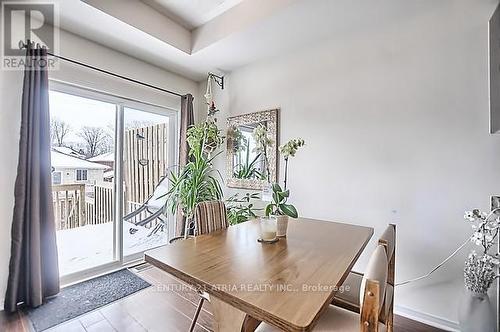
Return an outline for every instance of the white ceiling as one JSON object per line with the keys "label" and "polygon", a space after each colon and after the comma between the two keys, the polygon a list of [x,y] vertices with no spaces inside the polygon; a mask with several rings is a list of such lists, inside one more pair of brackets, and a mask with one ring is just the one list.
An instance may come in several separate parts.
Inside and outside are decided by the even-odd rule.
{"label": "white ceiling", "polygon": [[[58,0],[60,7],[60,24],[63,29],[147,62],[198,81],[205,79],[208,71],[226,73],[252,62],[290,52],[296,51],[327,39],[343,39],[351,33],[369,31],[375,25],[396,24],[410,20],[416,15],[423,15],[436,5],[435,0],[404,1],[396,0],[381,0],[374,2],[363,0],[244,0],[225,11],[217,6],[217,1],[212,1],[212,9],[217,9],[223,13],[191,31],[181,26],[192,38],[192,52],[183,51],[158,36],[158,31],[164,31],[157,26],[149,30],[147,24],[139,28],[78,0]],[[131,17],[140,18],[148,24],[148,16],[141,17],[141,12],[134,12]],[[178,5],[182,0],[171,1]],[[185,1],[191,4],[198,1]]]}
{"label": "white ceiling", "polygon": [[244,0],[140,0],[159,11],[163,14],[190,30],[201,26],[243,1]]}

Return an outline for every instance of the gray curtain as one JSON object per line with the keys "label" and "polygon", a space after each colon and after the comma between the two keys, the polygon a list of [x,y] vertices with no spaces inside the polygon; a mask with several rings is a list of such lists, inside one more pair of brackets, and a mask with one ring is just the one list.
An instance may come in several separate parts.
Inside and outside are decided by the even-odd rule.
{"label": "gray curtain", "polygon": [[[187,94],[182,97],[181,102],[181,109],[180,130],[179,153],[179,164],[181,168],[187,164],[188,160],[189,151],[189,147],[187,143],[187,130],[190,126],[194,125],[194,121],[193,102],[194,98],[191,94]],[[179,211],[176,218],[176,236],[180,236],[184,235],[185,219]]]}
{"label": "gray curtain", "polygon": [[25,306],[34,307],[41,305],[44,299],[59,293],[59,276],[55,224],[52,203],[51,180],[49,101],[47,62],[47,49],[32,45],[29,41],[26,56],[27,65],[24,72],[21,124],[17,178],[15,184],[15,202],[12,225],[11,255],[10,259],[8,283],[5,299],[5,311],[12,312],[16,310],[18,303],[23,302]]}

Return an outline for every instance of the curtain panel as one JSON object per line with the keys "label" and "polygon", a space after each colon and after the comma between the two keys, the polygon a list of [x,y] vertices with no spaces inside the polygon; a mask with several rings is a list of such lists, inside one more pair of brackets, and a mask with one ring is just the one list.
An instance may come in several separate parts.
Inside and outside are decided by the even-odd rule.
{"label": "curtain panel", "polygon": [[51,180],[49,96],[47,62],[47,49],[28,42],[26,56],[26,64],[24,75],[21,115],[21,124],[17,176],[15,184],[15,198],[11,234],[11,252],[8,282],[5,300],[5,311],[14,312],[21,301],[28,307],[36,307],[42,304],[45,299],[58,293],[60,288],[55,224],[52,201]]}

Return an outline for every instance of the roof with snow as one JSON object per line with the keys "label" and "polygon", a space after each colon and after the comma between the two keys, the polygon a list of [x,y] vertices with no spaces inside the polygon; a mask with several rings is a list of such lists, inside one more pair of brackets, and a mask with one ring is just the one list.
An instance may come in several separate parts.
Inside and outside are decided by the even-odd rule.
{"label": "roof with snow", "polygon": [[84,158],[86,157],[82,154],[69,147],[59,146],[55,146],[51,148],[58,152],[68,155],[80,158]]}
{"label": "roof with snow", "polygon": [[64,168],[85,169],[99,169],[106,170],[110,169],[110,167],[75,157],[53,150],[51,152],[51,163],[52,167],[56,168]]}
{"label": "roof with snow", "polygon": [[89,161],[98,162],[114,162],[114,152],[108,152],[88,159]]}

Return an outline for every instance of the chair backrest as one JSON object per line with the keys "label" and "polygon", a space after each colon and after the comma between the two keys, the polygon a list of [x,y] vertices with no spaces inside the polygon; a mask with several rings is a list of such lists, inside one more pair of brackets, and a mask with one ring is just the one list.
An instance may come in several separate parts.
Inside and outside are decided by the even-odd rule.
{"label": "chair backrest", "polygon": [[384,232],[379,239],[378,243],[379,245],[383,245],[386,249],[386,250],[388,261],[390,261],[393,256],[395,251],[396,233],[396,227],[394,224],[390,224],[385,230]]}
{"label": "chair backrest", "polygon": [[155,188],[153,193],[149,199],[147,200],[146,204],[149,209],[152,210],[156,211],[164,207],[168,198],[166,194],[168,193],[169,189],[169,185],[168,176],[163,177],[160,181]]}
{"label": "chair backrest", "polygon": [[386,293],[385,304],[380,313],[380,319],[387,325],[388,323],[392,325],[392,321],[394,301],[394,294],[395,272],[396,250],[396,225],[390,223],[379,239],[378,244],[384,247],[387,255],[388,265],[387,285],[388,285]]}
{"label": "chair backrest", "polygon": [[194,215],[196,226],[195,231],[195,235],[199,235],[206,234],[223,229],[225,229],[230,226],[227,220],[226,209],[225,204],[221,201],[205,201],[197,204]]}
{"label": "chair backrest", "polygon": [[[370,331],[374,331],[378,330],[373,326],[378,326],[379,320],[379,314],[383,307],[385,297],[388,273],[388,263],[386,251],[384,246],[380,245],[379,244],[371,256],[361,283],[360,292],[360,310],[361,326],[362,330]],[[371,327],[365,329],[363,327]]]}

